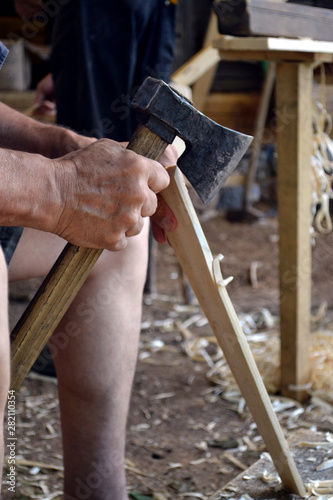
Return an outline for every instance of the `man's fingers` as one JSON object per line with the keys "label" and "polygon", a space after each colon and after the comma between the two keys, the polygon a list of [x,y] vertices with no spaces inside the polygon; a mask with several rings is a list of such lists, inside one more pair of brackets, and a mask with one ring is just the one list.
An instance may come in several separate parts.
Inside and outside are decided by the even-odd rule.
{"label": "man's fingers", "polygon": [[160,158],[159,161],[164,167],[167,167],[172,166],[177,164],[178,156],[179,156],[176,147],[171,144],[167,147],[165,151]]}
{"label": "man's fingers", "polygon": [[158,204],[156,211],[152,217],[152,221],[164,230],[164,231],[169,232],[175,230],[177,226],[177,220],[175,216],[170,208],[159,194],[158,196],[157,194]]}
{"label": "man's fingers", "polygon": [[158,202],[157,195],[150,189],[147,190],[147,195],[146,199],[143,204],[141,210],[141,214],[139,214],[143,217],[151,217],[156,211],[158,204]]}
{"label": "man's fingers", "polygon": [[154,193],[158,193],[164,189],[168,186],[170,181],[169,176],[164,167],[159,163],[153,160],[149,160],[148,175],[148,186]]}
{"label": "man's fingers", "polygon": [[167,239],[165,233],[165,231],[159,226],[152,221],[151,222],[151,228],[154,239],[158,242],[156,243],[162,244],[166,243]]}
{"label": "man's fingers", "polygon": [[126,237],[130,237],[138,235],[141,231],[144,225],[144,221],[143,218],[140,218],[137,223],[129,228],[125,233]]}

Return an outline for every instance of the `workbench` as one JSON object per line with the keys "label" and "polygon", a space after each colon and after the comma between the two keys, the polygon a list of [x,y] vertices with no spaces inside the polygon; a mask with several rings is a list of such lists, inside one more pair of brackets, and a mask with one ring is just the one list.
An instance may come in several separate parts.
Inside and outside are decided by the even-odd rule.
{"label": "workbench", "polygon": [[280,279],[280,302],[281,334],[281,390],[283,395],[302,400],[307,394],[303,387],[310,381],[308,347],[310,328],[311,302],[311,273],[312,269],[311,254],[311,202],[312,100],[313,68],[320,63],[333,61],[333,42],[316,41],[308,39],[297,39],[258,37],[236,37],[223,35],[214,44],[218,49],[222,60],[245,61],[276,61],[276,85],[275,108],[278,163],[278,200]]}

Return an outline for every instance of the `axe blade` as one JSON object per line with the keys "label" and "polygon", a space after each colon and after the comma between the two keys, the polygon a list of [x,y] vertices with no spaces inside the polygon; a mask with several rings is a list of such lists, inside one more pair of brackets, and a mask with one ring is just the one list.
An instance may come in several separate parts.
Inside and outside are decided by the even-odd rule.
{"label": "axe blade", "polygon": [[146,125],[155,132],[165,138],[168,142],[172,142],[172,137],[177,135],[185,141],[186,148],[178,161],[178,166],[195,189],[202,200],[206,204],[212,199],[237,165],[248,148],[253,138],[222,126],[218,124],[197,110],[184,98],[163,81],[148,77],[143,83],[136,94],[132,103],[133,107],[137,109],[141,115],[148,117]]}
{"label": "axe blade", "polygon": [[219,125],[205,117],[207,119],[200,125],[202,126],[200,136],[206,137],[206,146],[203,153],[199,155],[197,151],[188,144],[184,152],[178,160],[179,167],[192,185],[204,203],[207,204],[214,198],[222,186],[237,166],[251,143],[253,138]]}

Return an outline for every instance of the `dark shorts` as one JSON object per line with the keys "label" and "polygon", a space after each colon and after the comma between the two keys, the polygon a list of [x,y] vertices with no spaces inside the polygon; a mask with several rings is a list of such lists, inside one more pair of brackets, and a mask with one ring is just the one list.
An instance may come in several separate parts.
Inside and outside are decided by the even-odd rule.
{"label": "dark shorts", "polygon": [[6,261],[8,266],[16,248],[23,231],[23,228],[19,227],[4,227],[0,226],[0,245],[4,253]]}

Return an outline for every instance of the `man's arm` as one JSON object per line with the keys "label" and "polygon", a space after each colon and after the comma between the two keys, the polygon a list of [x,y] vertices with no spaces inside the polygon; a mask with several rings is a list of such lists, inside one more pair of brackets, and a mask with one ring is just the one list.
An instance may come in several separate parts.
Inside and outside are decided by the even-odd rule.
{"label": "man's arm", "polygon": [[[116,142],[104,138],[93,143],[87,147],[54,160],[39,155],[6,149],[0,149],[0,225],[10,225],[30,227],[57,234],[73,244],[96,248],[105,248],[115,251],[126,247],[128,238],[141,232],[144,218],[152,216],[158,207],[156,194],[167,186],[169,182],[168,174],[160,163],[145,158],[125,149]],[[167,220],[165,230],[171,230],[170,221]],[[174,218],[173,225],[177,226]]]}
{"label": "man's arm", "polygon": [[0,147],[10,149],[40,154],[49,158],[56,158],[86,146],[95,141],[95,139],[82,136],[62,127],[41,123],[14,110],[0,102]]}
{"label": "man's arm", "polygon": [[2,148],[0,152],[0,225],[5,226],[23,226],[50,231],[52,227],[53,221],[61,211],[61,199],[58,187],[57,187],[54,164],[51,160],[40,155],[11,150]]}

